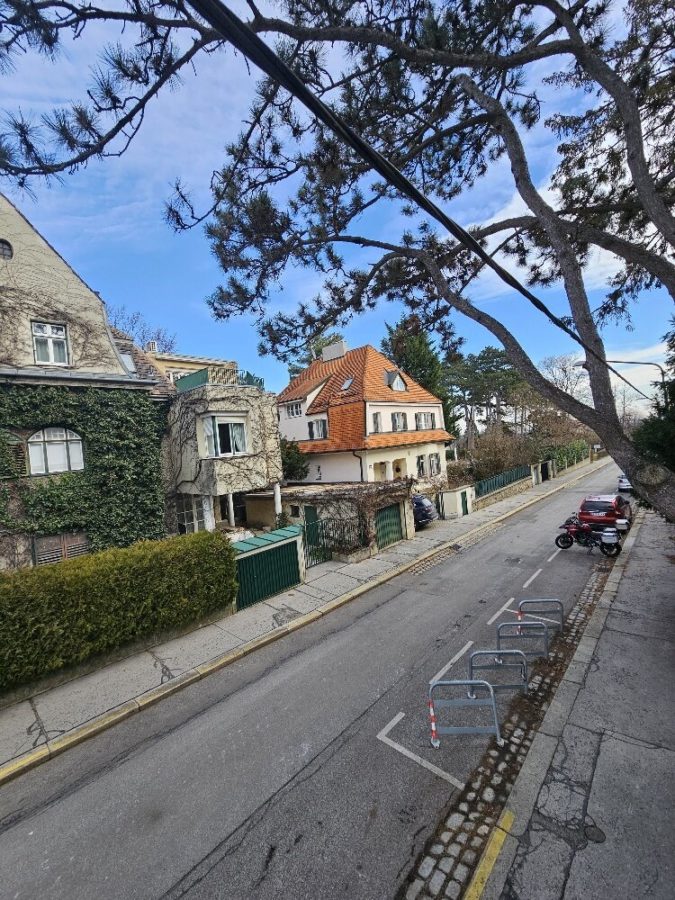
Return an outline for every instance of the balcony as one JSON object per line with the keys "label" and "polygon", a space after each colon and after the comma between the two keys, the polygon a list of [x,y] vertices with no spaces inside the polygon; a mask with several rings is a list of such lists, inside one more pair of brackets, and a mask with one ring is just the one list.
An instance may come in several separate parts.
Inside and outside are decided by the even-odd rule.
{"label": "balcony", "polygon": [[247,371],[221,366],[209,366],[179,378],[174,382],[177,392],[182,393],[206,385],[219,385],[253,387],[264,390],[264,380]]}

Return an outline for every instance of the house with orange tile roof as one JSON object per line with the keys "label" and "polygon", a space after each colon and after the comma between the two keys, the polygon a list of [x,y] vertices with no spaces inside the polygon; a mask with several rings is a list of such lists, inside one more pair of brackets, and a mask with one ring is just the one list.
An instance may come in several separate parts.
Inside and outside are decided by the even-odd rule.
{"label": "house with orange tile roof", "polygon": [[382,482],[410,478],[425,482],[442,479],[446,476],[445,444],[453,438],[444,428],[442,403],[370,344],[350,351],[342,340],[324,349],[322,356],[292,380],[277,398],[280,433],[283,438],[297,441],[300,450],[311,457],[307,482]]}

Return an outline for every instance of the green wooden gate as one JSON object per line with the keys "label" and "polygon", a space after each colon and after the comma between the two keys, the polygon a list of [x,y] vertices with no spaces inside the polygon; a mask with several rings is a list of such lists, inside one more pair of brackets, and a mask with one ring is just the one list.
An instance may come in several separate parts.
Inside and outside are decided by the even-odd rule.
{"label": "green wooden gate", "polygon": [[305,531],[305,542],[306,564],[309,568],[332,559],[332,552],[329,541],[327,541],[323,522],[319,520],[316,506],[304,505]]}
{"label": "green wooden gate", "polygon": [[398,541],[402,540],[403,536],[399,504],[393,504],[377,511],[375,515],[376,538],[378,548],[382,549],[387,546]]}
{"label": "green wooden gate", "polygon": [[243,609],[300,583],[300,576],[297,539],[288,541],[290,536],[296,537],[300,530],[296,525],[257,537],[238,542],[233,545],[237,553],[237,561],[239,588],[237,600],[237,609]]}

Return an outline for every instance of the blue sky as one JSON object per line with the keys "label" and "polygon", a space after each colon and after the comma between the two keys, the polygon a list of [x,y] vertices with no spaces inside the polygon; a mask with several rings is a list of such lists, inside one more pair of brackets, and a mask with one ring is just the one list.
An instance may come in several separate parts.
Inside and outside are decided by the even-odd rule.
{"label": "blue sky", "polygon": [[[163,221],[162,210],[176,175],[194,189],[196,200],[209,204],[208,179],[222,159],[222,147],[238,134],[253,92],[256,74],[249,74],[242,58],[229,52],[199,59],[195,75],[188,75],[179,89],[163,94],[149,106],[143,130],[123,157],[91,163],[87,169],[48,185],[33,183],[34,198],[3,186],[2,190],[105,301],[142,312],[148,321],[177,334],[177,352],[237,360],[240,366],[263,376],[269,390],[280,390],[286,383],[286,366],[257,354],[258,336],[248,319],[224,323],[213,321],[205,301],[222,276],[201,230],[176,236]],[[77,96],[87,66],[94,62],[104,34],[97,25],[74,44],[66,46],[56,66],[30,55],[11,74],[2,78],[5,107],[40,114]],[[515,334],[535,361],[550,355],[574,352],[574,344],[489,273],[468,295],[505,323]],[[604,332],[608,358],[663,362],[662,336],[667,329],[673,306],[663,291],[646,295],[634,309],[634,331],[615,325]],[[505,161],[498,162],[474,191],[445,206],[448,213],[466,226],[521,210]],[[394,323],[401,312],[395,305],[386,305],[355,320],[344,331],[350,348],[367,343],[378,345],[385,332],[384,322]],[[527,134],[526,147],[534,164],[534,176],[542,186],[554,163],[554,145],[542,129]],[[315,294],[320,282],[312,273],[288,272],[277,301],[286,308]],[[596,254],[586,275],[593,302],[603,297],[602,285],[615,264],[608,254]],[[458,332],[467,338],[467,353],[498,342],[477,325],[457,317]],[[654,380],[655,368],[630,366],[624,373],[643,390]],[[373,233],[398,235],[399,216],[389,221],[385,212],[380,219],[367,222]],[[558,315],[568,312],[561,291],[555,289],[539,293]],[[543,119],[553,111],[553,94],[544,97]]]}

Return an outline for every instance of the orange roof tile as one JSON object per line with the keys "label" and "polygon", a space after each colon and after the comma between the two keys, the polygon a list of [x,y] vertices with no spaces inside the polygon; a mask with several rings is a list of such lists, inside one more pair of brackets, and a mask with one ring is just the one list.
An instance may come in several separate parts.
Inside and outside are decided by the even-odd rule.
{"label": "orange roof tile", "polygon": [[[441,402],[404,372],[400,372],[407,388],[405,392],[393,391],[387,381],[386,374],[400,371],[396,365],[369,344],[347,352],[343,357],[326,362],[318,359],[297,376],[278,397],[278,403],[284,403],[296,399],[303,399],[323,381],[327,382],[307,410],[309,414],[321,412],[335,405],[360,401],[395,402],[399,404],[437,403]],[[352,381],[347,390],[342,387],[351,377]]]}
{"label": "orange roof tile", "polygon": [[429,430],[398,432],[388,432],[368,435],[363,444],[364,449],[375,449],[435,442],[444,442],[452,440],[451,436],[447,431],[440,429]]}

